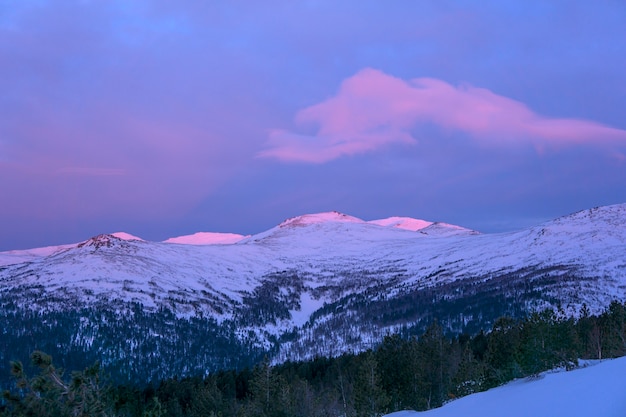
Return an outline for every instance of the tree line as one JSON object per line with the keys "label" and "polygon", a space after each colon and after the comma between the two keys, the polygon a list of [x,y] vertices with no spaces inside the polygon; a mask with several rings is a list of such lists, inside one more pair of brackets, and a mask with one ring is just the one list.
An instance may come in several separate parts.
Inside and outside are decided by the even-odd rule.
{"label": "tree line", "polygon": [[490,331],[474,334],[448,335],[436,320],[418,337],[405,338],[397,334],[386,336],[378,348],[359,353],[349,353],[336,357],[319,357],[309,361],[289,362],[272,366],[267,359],[253,367],[240,370],[222,370],[203,376],[166,379],[146,386],[106,385],[98,364],[67,376],[53,365],[51,357],[38,350],[31,355],[31,361],[37,375],[29,377],[26,367],[20,362],[11,362],[11,371],[15,384],[13,389],[5,392],[0,407],[0,416],[82,416],[105,417],[201,416],[322,417],[326,416],[371,417],[403,409],[425,410],[438,407],[451,400],[500,385],[516,378],[537,376],[540,372],[558,367],[569,369],[576,367],[579,359],[602,359],[626,355],[626,304],[614,301],[602,314],[592,315],[584,304],[577,318],[568,316],[560,309],[538,312],[520,320],[504,317],[497,320]]}

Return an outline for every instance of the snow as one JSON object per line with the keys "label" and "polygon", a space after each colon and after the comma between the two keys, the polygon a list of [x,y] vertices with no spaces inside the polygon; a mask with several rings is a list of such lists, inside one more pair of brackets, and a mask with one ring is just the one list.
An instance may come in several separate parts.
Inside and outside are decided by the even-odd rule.
{"label": "snow", "polygon": [[389,417],[526,417],[530,416],[537,417],[626,417],[626,357],[604,361],[595,365],[566,372],[550,372],[542,374],[539,379],[529,379],[517,380],[503,386],[455,400],[439,408],[424,412],[404,411],[388,414]]}
{"label": "snow", "polygon": [[[434,224],[433,222],[407,217],[400,217],[396,216],[383,219],[367,221],[335,211],[312,214],[308,214],[291,218],[282,222],[278,227],[289,227],[338,222],[339,223],[347,223],[370,224],[385,227],[394,228],[411,231],[418,231]],[[457,230],[468,230],[461,227],[442,223],[437,223],[441,226],[448,226],[452,229]]]}
{"label": "snow", "polygon": [[113,236],[118,238],[119,239],[129,241],[135,240],[142,241],[144,240],[141,238],[125,232],[116,232],[111,234]]}
{"label": "snow", "polygon": [[[97,236],[79,244],[0,253],[0,290],[27,285],[40,285],[63,298],[69,290],[78,296],[87,292],[97,297],[124,300],[137,300],[150,307],[169,305],[168,294],[180,301],[181,314],[193,314],[190,305],[194,302],[216,317],[229,317],[247,292],[251,292],[270,274],[282,271],[294,272],[304,280],[300,309],[291,311],[292,321],[280,324],[286,329],[306,323],[311,314],[325,303],[331,303],[344,294],[312,296],[312,289],[319,287],[345,288],[349,291],[362,291],[386,281],[394,283],[385,289],[388,298],[401,292],[464,279],[502,274],[526,266],[572,265],[577,273],[595,279],[593,286],[577,292],[573,312],[585,301],[595,314],[613,300],[626,298],[626,228],[626,204],[581,212],[517,232],[498,234],[479,234],[468,229],[442,223],[433,223],[417,231],[407,230],[396,225],[411,223],[403,218],[391,218],[376,224],[336,212],[305,215],[290,219],[267,231],[227,244],[210,244],[211,239],[203,240],[207,235],[197,234],[197,239],[188,237],[183,244],[144,241],[124,233]],[[222,312],[220,316],[211,309],[218,303]]]}
{"label": "snow", "polygon": [[[336,212],[305,215],[290,219],[264,232],[230,243],[215,244],[210,235],[190,235],[178,243],[145,241],[125,233],[98,235],[78,244],[0,253],[0,294],[28,288],[44,288],[49,297],[42,297],[42,303],[24,303],[24,309],[63,309],[77,301],[87,306],[110,302],[140,302],[149,312],[165,306],[180,317],[210,316],[219,321],[232,319],[241,308],[244,299],[268,279],[295,277],[294,288],[299,288],[300,304],[291,308],[289,318],[278,321],[275,325],[257,324],[239,328],[243,338],[250,331],[259,335],[259,343],[270,343],[267,335],[279,336],[296,328],[304,338],[311,337],[337,314],[348,323],[356,321],[349,309],[312,316],[323,307],[340,301],[351,294],[390,300],[410,292],[463,280],[486,280],[525,268],[540,268],[560,280],[558,265],[572,269],[576,279],[581,278],[582,284],[566,279],[559,286],[547,287],[557,299],[568,301],[563,306],[569,314],[577,312],[584,301],[593,313],[601,312],[613,299],[626,299],[626,227],[626,208],[626,204],[581,212],[520,231],[500,234],[482,234],[457,226],[441,223],[432,223],[416,231],[406,229],[415,222],[400,218],[388,219],[377,224]],[[316,354],[334,354],[370,347],[382,333],[396,331],[391,322],[387,328],[354,328],[357,333],[331,334],[314,346],[320,352],[302,351],[300,359]],[[276,358],[290,359],[289,346],[299,349],[297,341],[282,344]],[[282,281],[280,285],[290,292],[290,281]],[[527,308],[545,308],[549,305],[532,305]]]}
{"label": "snow", "polygon": [[429,226],[433,224],[433,222],[407,217],[388,217],[390,218],[368,221],[368,223],[377,225],[385,227],[392,227],[407,230],[413,231],[417,231]]}
{"label": "snow", "polygon": [[465,235],[470,234],[475,235],[480,233],[470,229],[465,228],[460,226],[439,222],[435,222],[428,226],[419,230],[420,233],[426,234],[431,236],[448,237],[458,235]]}
{"label": "snow", "polygon": [[[0,252],[0,266],[16,264],[35,261],[39,259],[54,255],[76,247],[81,244],[94,239],[95,237],[84,242],[69,244],[22,250],[17,250]],[[103,236],[112,236],[125,241],[144,241],[141,238],[125,232],[116,232],[109,235],[100,235]]]}
{"label": "snow", "polygon": [[309,214],[295,217],[283,221],[278,227],[285,227],[304,226],[308,225],[332,222],[353,223],[364,223],[364,221],[358,218],[335,211],[331,212],[325,212],[313,214]]}
{"label": "snow", "polygon": [[164,241],[166,243],[184,244],[193,245],[203,245],[226,244],[233,244],[238,242],[247,237],[243,235],[231,233],[200,232],[199,232],[189,235],[187,235],[170,238]]}
{"label": "snow", "polygon": [[24,250],[17,250],[0,252],[0,266],[29,262],[41,258],[55,254],[76,246],[76,244],[68,244],[66,245],[51,246]]}
{"label": "snow", "polygon": [[293,326],[300,327],[304,325],[309,319],[312,314],[317,310],[322,307],[324,303],[324,299],[314,299],[310,294],[305,292],[306,293],[302,293],[300,301],[300,310],[291,310],[290,313],[292,317],[291,321]]}

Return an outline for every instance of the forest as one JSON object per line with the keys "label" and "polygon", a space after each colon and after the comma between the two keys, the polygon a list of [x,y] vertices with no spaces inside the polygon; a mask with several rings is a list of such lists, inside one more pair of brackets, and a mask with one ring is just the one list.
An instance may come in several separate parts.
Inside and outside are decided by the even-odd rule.
{"label": "forest", "polygon": [[[542,267],[535,265],[512,271],[446,282],[446,269],[441,269],[424,278],[426,286],[416,282],[400,284],[406,277],[401,269],[337,272],[330,285],[310,288],[303,283],[312,278],[295,271],[282,271],[262,276],[256,288],[242,293],[242,301],[232,306],[231,316],[221,319],[209,312],[225,308],[221,303],[190,304],[176,294],[164,295],[165,304],[149,309],[137,300],[91,298],[94,294],[50,293],[40,284],[19,286],[0,294],[0,391],[11,387],[8,363],[17,360],[28,362],[28,354],[38,349],[52,356],[57,366],[67,369],[83,369],[98,361],[106,371],[111,383],[143,386],[151,381],[160,381],[175,376],[181,378],[207,374],[226,369],[242,370],[260,363],[266,355],[271,363],[308,360],[321,356],[337,356],[345,352],[359,352],[376,348],[387,334],[399,333],[403,339],[420,336],[436,319],[449,337],[461,334],[475,335],[481,330],[489,331],[499,317],[525,318],[528,312],[559,305],[560,300],[568,300],[563,309],[570,315],[585,301],[578,296],[588,288],[599,285],[599,277],[580,277],[567,266]],[[310,315],[305,323],[295,325],[292,315],[303,311],[301,300],[309,298],[325,302]],[[190,314],[180,314],[180,305]]]}
{"label": "forest", "polygon": [[523,319],[499,318],[489,331],[453,336],[445,334],[443,327],[436,320],[419,336],[404,337],[398,334],[390,334],[374,349],[359,353],[347,353],[337,357],[318,357],[308,361],[272,364],[266,359],[252,368],[221,370],[201,376],[165,379],[142,385],[109,383],[108,370],[97,363],[80,371],[66,372],[55,367],[52,357],[41,351],[32,352],[29,366],[17,361],[11,362],[12,387],[4,392],[0,405],[0,416],[40,416],[44,417],[77,416],[107,417],[112,416],[144,417],[163,416],[241,416],[283,417],[292,416],[312,417],[325,416],[372,417],[403,409],[424,410],[434,408],[460,397],[501,385],[515,378],[536,378],[543,371],[555,368],[574,369],[580,359],[602,359],[626,355],[626,303],[614,301],[600,315],[591,315],[584,304],[576,318],[567,315],[560,309],[539,311]]}

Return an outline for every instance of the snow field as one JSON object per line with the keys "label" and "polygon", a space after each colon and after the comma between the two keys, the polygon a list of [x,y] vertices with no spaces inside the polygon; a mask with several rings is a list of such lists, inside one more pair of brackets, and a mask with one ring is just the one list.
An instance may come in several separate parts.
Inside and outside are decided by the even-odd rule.
{"label": "snow field", "polygon": [[538,379],[524,379],[513,381],[503,386],[455,400],[439,408],[424,412],[404,411],[388,414],[388,417],[594,417],[626,417],[626,357],[608,360],[589,366],[566,372],[543,372]]}

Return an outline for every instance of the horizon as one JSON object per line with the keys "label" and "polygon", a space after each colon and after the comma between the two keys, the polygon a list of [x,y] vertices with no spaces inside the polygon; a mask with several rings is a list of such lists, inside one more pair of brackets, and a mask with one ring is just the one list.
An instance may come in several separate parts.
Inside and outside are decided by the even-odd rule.
{"label": "horizon", "polygon": [[[124,230],[110,231],[105,231],[88,236],[76,241],[57,243],[43,246],[2,250],[0,252],[25,251],[47,247],[51,247],[78,244],[99,236],[106,235],[113,236],[122,240],[138,240],[157,243],[165,243],[188,244],[192,245],[233,244],[239,242],[234,236],[240,236],[243,240],[256,235],[264,233],[283,224],[288,221],[309,216],[317,217],[326,214],[337,214],[359,220],[366,224],[375,225],[385,228],[395,228],[417,232],[431,225],[442,224],[454,227],[460,227],[484,235],[489,235],[513,232],[518,232],[544,224],[558,219],[558,218],[570,216],[582,211],[592,210],[597,208],[621,205],[626,203],[617,204],[597,207],[593,207],[562,215],[520,228],[508,230],[485,232],[474,229],[468,228],[462,225],[449,223],[449,222],[416,218],[404,216],[390,216],[385,218],[375,219],[364,219],[334,210],[333,211],[314,213],[308,213],[287,218],[265,229],[245,234],[229,231],[222,232],[208,231],[203,230],[199,231],[193,231],[184,235],[168,236],[159,240],[147,239],[142,236]],[[415,221],[429,223],[417,229],[413,229],[396,225],[392,222],[385,225],[384,221],[398,219],[411,220]],[[206,243],[200,235],[212,235],[214,239],[222,237],[222,240],[211,243]],[[203,243],[199,243],[189,240],[195,236]],[[330,221],[337,221],[332,219]]]}
{"label": "horizon", "polygon": [[454,224],[486,234],[521,230],[577,211],[626,202],[626,26],[626,7],[616,3],[595,4],[583,1],[506,4],[495,0],[474,4],[402,1],[389,5],[374,1],[271,3],[186,4],[163,1],[99,2],[27,0],[0,5],[0,196],[0,252],[80,242],[102,233],[126,232],[154,242],[198,232],[257,234],[301,214],[337,211],[369,221],[397,216]]}

